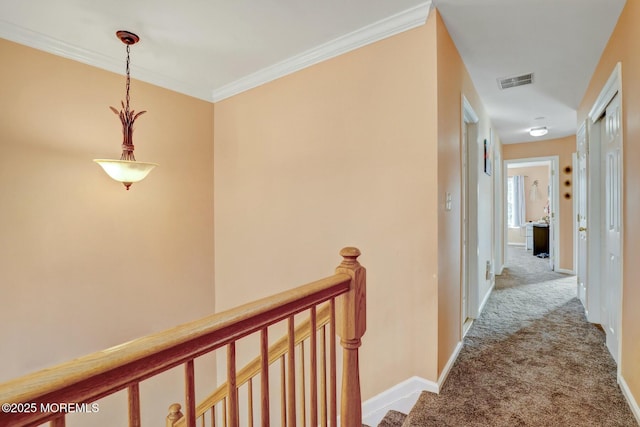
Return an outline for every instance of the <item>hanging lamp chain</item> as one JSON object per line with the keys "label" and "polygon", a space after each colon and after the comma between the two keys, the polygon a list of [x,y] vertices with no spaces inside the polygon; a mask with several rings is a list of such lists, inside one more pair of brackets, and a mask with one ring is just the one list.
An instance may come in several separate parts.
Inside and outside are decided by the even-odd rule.
{"label": "hanging lamp chain", "polygon": [[126,106],[125,111],[128,115],[129,112],[130,98],[130,93],[129,95],[130,89],[130,45],[127,44],[126,47],[127,54],[126,63]]}
{"label": "hanging lamp chain", "polygon": [[134,112],[130,110],[130,45],[137,43],[139,39],[137,35],[126,31],[119,31],[115,34],[126,46],[126,90],[125,101],[121,101],[122,111],[110,106],[110,109],[120,118],[123,128],[123,139],[121,160],[135,161],[135,157],[133,153],[135,148],[133,142],[133,130],[135,120],[147,111]]}
{"label": "hanging lamp chain", "polygon": [[126,95],[125,100],[123,129],[124,139],[122,147],[123,150],[121,156],[121,160],[135,161],[134,151],[134,147],[132,139],[133,129],[133,121],[130,112],[130,45],[126,43],[126,50],[127,54],[126,61]]}

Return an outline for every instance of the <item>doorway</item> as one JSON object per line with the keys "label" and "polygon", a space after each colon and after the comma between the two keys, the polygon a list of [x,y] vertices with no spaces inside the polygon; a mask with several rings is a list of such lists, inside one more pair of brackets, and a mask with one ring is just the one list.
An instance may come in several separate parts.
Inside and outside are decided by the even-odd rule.
{"label": "doorway", "polygon": [[473,176],[478,172],[470,166],[476,163],[470,160],[471,153],[468,147],[476,147],[479,118],[464,95],[462,97],[461,150],[461,258],[460,266],[461,282],[461,337],[464,337],[471,326],[476,312],[473,307],[477,307],[477,289],[471,285],[470,277],[477,277],[477,255],[477,233],[475,227],[470,227],[471,212],[477,211],[477,199],[470,196],[470,189],[477,188],[477,183]]}
{"label": "doorway", "polygon": [[505,220],[503,225],[505,245],[505,249],[511,244],[518,246],[522,246],[533,256],[547,259],[550,270],[556,270],[560,252],[559,243],[560,228],[559,215],[559,178],[557,173],[559,161],[558,156],[506,160],[504,163],[506,172],[504,179],[504,198]]}

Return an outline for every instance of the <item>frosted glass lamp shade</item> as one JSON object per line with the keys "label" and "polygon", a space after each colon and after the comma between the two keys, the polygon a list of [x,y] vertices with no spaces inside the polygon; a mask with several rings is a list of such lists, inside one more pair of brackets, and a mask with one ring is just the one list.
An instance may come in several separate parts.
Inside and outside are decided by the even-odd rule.
{"label": "frosted glass lamp shade", "polygon": [[533,128],[529,131],[530,135],[534,137],[538,137],[546,135],[548,132],[548,130],[546,126],[544,127],[539,127]]}
{"label": "frosted glass lamp shade", "polygon": [[148,175],[151,170],[158,165],[155,163],[150,163],[134,161],[124,160],[98,159],[94,159],[94,162],[98,163],[111,178],[119,182],[122,182],[128,190],[131,184],[143,180]]}

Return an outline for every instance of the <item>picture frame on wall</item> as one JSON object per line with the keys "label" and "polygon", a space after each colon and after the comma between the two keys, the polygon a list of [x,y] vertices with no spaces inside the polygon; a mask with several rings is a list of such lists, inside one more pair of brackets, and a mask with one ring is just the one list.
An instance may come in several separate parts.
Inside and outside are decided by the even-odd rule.
{"label": "picture frame on wall", "polygon": [[490,143],[486,138],[484,141],[484,170],[485,174],[491,176],[492,172],[492,168],[491,149]]}

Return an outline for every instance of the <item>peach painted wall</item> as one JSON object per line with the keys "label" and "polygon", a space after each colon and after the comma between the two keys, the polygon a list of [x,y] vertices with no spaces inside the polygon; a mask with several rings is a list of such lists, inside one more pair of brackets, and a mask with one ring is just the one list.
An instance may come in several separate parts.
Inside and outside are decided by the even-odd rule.
{"label": "peach painted wall", "polygon": [[[568,179],[572,181],[572,175],[564,173],[564,167],[572,165],[572,155],[576,150],[576,140],[575,135],[557,139],[552,139],[543,141],[526,143],[507,144],[503,145],[504,160],[520,159],[553,156],[559,156],[559,172],[560,183],[559,206],[560,230],[559,249],[560,253],[559,262],[559,268],[566,270],[573,271],[573,247],[574,243],[573,236],[574,231],[573,210],[573,187],[564,187],[563,182]],[[571,193],[571,198],[567,200],[564,196],[565,193]]]}
{"label": "peach painted wall", "polygon": [[[461,239],[461,144],[462,94],[465,96],[480,119],[476,144],[469,144],[469,149],[472,153],[469,173],[474,175],[480,189],[478,193],[487,195],[478,201],[475,220],[470,226],[478,229],[478,263],[480,267],[477,272],[477,277],[470,277],[472,286],[478,286],[479,301],[483,300],[491,288],[491,282],[485,279],[485,269],[486,261],[493,262],[492,241],[492,231],[493,217],[492,202],[493,186],[491,177],[483,173],[483,141],[490,138],[490,122],[463,62],[438,11],[436,9],[438,46],[438,262],[438,374],[439,376],[461,339],[461,273],[460,269]],[[451,193],[454,202],[450,211],[445,210],[446,192]]]}
{"label": "peach painted wall", "polygon": [[[537,221],[546,215],[544,209],[549,202],[548,191],[550,168],[547,166],[533,166],[529,167],[508,168],[508,177],[517,176],[524,176],[525,203],[526,207],[525,222]],[[535,181],[538,181],[537,190],[537,197],[533,198],[531,192]]]}
{"label": "peach painted wall", "polygon": [[622,328],[621,332],[622,348],[620,360],[622,376],[634,397],[636,404],[640,403],[640,309],[640,264],[637,260],[640,252],[640,188],[640,170],[638,166],[640,159],[640,81],[637,77],[640,73],[640,2],[636,0],[628,0],[613,33],[595,71],[578,111],[578,123],[583,123],[601,90],[614,69],[617,62],[622,62],[623,108],[623,228],[623,289]]}
{"label": "peach painted wall", "polygon": [[[131,82],[133,108],[149,110],[139,118],[134,138],[137,158],[161,164],[145,181],[133,185],[130,191],[109,178],[91,159],[120,156],[121,122],[107,107],[117,106],[124,95],[124,77],[0,39],[0,61],[7,66],[0,67],[0,184],[2,207],[0,214],[0,285],[1,289],[0,382],[212,313],[214,309],[213,256],[213,105],[138,81]],[[155,413],[145,423],[162,425],[168,403],[181,400],[182,382],[169,383],[176,391],[167,396],[157,382],[142,383],[142,405]],[[125,425],[126,406],[116,407],[112,413],[106,406],[101,412],[107,418],[106,425]],[[84,419],[84,425],[100,425],[97,418]]]}
{"label": "peach painted wall", "polygon": [[436,104],[436,23],[431,17],[425,25],[313,66],[215,104],[216,305],[219,310],[280,291],[332,274],[339,262],[338,249],[348,245],[358,246],[362,251],[361,263],[368,268],[367,301],[367,327],[360,354],[363,396],[364,400],[416,374],[436,381],[438,248]]}

